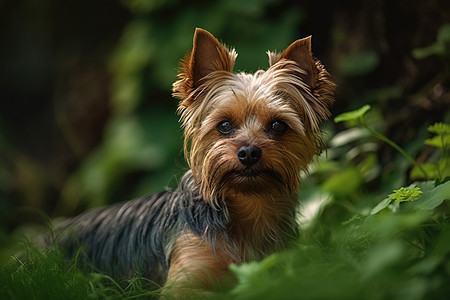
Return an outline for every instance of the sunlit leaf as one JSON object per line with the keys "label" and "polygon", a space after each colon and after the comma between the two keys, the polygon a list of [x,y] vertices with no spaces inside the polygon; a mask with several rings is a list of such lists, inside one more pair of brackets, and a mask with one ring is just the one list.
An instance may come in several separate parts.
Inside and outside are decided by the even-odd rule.
{"label": "sunlit leaf", "polygon": [[413,184],[407,187],[401,187],[400,189],[396,190],[391,194],[388,197],[391,201],[400,203],[401,202],[414,201],[420,198],[423,192],[422,193],[421,189]]}
{"label": "sunlit leaf", "polygon": [[438,147],[436,148],[442,149],[450,145],[450,135],[441,136],[439,135],[425,141],[425,144],[431,146]]}
{"label": "sunlit leaf", "polygon": [[[398,203],[405,202],[415,201],[421,198],[423,193],[420,187],[416,186],[416,184],[412,184],[407,187],[402,187],[399,189],[393,191],[393,193],[389,194],[388,197],[381,201],[378,205],[374,207],[370,213],[370,215],[374,215],[378,213],[387,207],[391,204],[395,204],[398,210]],[[395,206],[394,209],[395,211]]]}
{"label": "sunlit leaf", "polygon": [[437,178],[444,181],[445,183],[445,180],[442,180],[446,178],[446,177],[450,177],[450,157],[446,156],[448,157],[444,157],[439,161],[438,165],[439,169],[439,176],[435,176],[434,178]]}
{"label": "sunlit leaf", "polygon": [[450,134],[450,124],[439,122],[440,123],[436,123],[428,127],[428,131],[434,133],[438,135],[443,135]]}
{"label": "sunlit leaf", "polygon": [[[425,171],[429,178],[437,178],[439,175],[438,165],[434,163],[425,163],[420,165],[424,171]],[[422,171],[418,166],[414,166],[410,173],[410,178],[413,180],[419,179],[423,179],[424,175]]]}
{"label": "sunlit leaf", "polygon": [[348,112],[343,113],[335,117],[334,121],[337,123],[345,121],[351,121],[359,119],[363,117],[367,111],[369,111],[371,107],[370,105],[365,105],[360,108],[356,110]]}

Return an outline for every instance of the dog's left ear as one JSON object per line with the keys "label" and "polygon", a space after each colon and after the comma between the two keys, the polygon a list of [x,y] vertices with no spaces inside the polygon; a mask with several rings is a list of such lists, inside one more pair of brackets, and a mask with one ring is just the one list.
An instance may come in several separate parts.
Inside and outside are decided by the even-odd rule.
{"label": "dog's left ear", "polygon": [[270,67],[271,66],[282,59],[286,59],[294,61],[305,73],[300,75],[305,83],[309,86],[312,90],[316,88],[318,84],[318,73],[321,71],[316,67],[316,62],[312,56],[311,45],[311,36],[298,40],[294,42],[280,54],[276,54],[268,51]]}
{"label": "dog's left ear", "polygon": [[[320,153],[321,149],[323,148],[323,144],[320,133],[319,123],[323,120],[327,119],[330,115],[329,109],[334,101],[334,94],[336,86],[331,79],[329,74],[319,60],[315,59],[312,54],[311,47],[311,36],[310,36],[294,42],[282,52],[278,54],[272,52],[268,52],[270,66],[276,70],[285,69],[287,73],[301,79],[301,82],[296,82],[295,87],[299,90],[303,97],[298,97],[292,94],[292,99],[297,99],[296,104],[305,125],[312,132],[316,139],[316,153]],[[284,85],[279,85],[284,91],[288,90]],[[283,80],[284,83],[290,80]],[[292,61],[296,66],[293,67]]]}

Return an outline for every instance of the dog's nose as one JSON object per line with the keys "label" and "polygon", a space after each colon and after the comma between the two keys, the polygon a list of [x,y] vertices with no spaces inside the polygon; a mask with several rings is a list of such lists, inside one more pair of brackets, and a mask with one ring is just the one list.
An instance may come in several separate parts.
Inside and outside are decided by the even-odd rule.
{"label": "dog's nose", "polygon": [[261,149],[255,146],[243,146],[241,147],[240,147],[237,153],[237,155],[241,163],[246,166],[250,166],[253,165],[258,162],[258,161],[261,157]]}

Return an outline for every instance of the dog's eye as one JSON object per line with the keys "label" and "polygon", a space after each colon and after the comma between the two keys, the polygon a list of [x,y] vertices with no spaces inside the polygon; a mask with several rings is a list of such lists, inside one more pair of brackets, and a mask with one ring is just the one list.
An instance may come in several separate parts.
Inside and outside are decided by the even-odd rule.
{"label": "dog's eye", "polygon": [[234,130],[235,129],[233,125],[230,121],[226,120],[225,121],[221,121],[217,126],[216,129],[217,127],[218,132],[224,135],[228,135],[232,133]]}
{"label": "dog's eye", "polygon": [[282,121],[277,121],[279,120],[272,122],[270,129],[270,131],[275,132],[273,133],[279,134],[284,133],[287,129],[287,124]]}

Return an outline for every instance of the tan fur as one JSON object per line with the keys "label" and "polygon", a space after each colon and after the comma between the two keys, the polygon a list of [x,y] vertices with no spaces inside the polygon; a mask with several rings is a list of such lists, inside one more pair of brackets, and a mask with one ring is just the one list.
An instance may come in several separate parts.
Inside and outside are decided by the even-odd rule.
{"label": "tan fur", "polygon": [[[286,237],[295,215],[299,185],[299,172],[306,169],[315,154],[319,154],[324,149],[319,124],[330,115],[329,108],[334,101],[335,86],[322,64],[312,56],[310,37],[296,41],[280,54],[268,52],[270,67],[265,71],[261,70],[253,74],[240,73],[235,75],[232,71],[237,54],[221,44],[209,33],[201,29],[196,29],[193,50],[183,61],[178,81],[173,84],[174,96],[180,99],[178,111],[185,130],[185,154],[203,199],[217,205],[221,201],[227,206],[230,216],[228,232],[237,244],[229,245],[227,240],[218,240],[215,249],[201,237],[190,234],[180,237],[173,249],[168,284],[193,280],[203,286],[209,285],[210,277],[223,277],[230,262],[239,263],[253,259],[260,259],[276,250]],[[241,147],[250,145],[258,147],[263,152],[258,163],[250,167],[243,165],[236,154]],[[217,131],[217,125],[226,119],[236,127],[232,134],[224,135]],[[282,121],[288,125],[287,130],[281,134],[275,134],[269,130],[273,121]]]}
{"label": "tan fur", "polygon": [[200,237],[193,234],[187,234],[182,236],[176,241],[172,250],[171,261],[171,266],[165,286],[164,294],[177,298],[194,293],[198,293],[208,289],[217,284],[216,279],[224,278],[228,271],[228,267],[233,261],[226,255],[222,251],[214,249]]}

